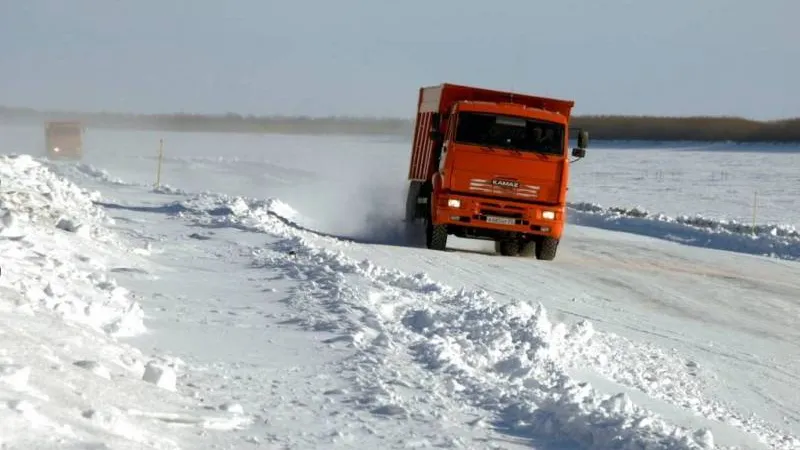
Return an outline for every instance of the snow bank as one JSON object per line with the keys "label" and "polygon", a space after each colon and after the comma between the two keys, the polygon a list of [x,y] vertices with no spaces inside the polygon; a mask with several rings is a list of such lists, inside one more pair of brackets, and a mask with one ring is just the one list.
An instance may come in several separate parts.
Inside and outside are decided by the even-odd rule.
{"label": "snow bank", "polygon": [[[149,445],[150,436],[106,409],[107,401],[114,397],[113,388],[100,381],[118,377],[138,378],[143,356],[138,351],[113,343],[110,337],[131,335],[144,331],[141,307],[107,276],[100,246],[114,245],[113,234],[104,226],[112,222],[92,201],[98,197],[55,175],[29,156],[1,156],[0,161],[0,248],[2,271],[0,278],[0,421],[3,425],[0,444],[20,448],[31,448],[59,442],[93,442],[93,435],[109,433],[108,442],[136,442]],[[100,416],[112,422],[103,425]]]}
{"label": "snow bank", "polygon": [[184,200],[176,201],[167,204],[162,208],[174,211],[179,218],[187,218],[201,224],[212,227],[233,227],[245,230],[263,232],[265,226],[269,226],[271,231],[279,233],[283,236],[294,236],[294,233],[304,231],[300,224],[301,216],[295,210],[285,203],[277,199],[258,200],[240,196],[235,196],[208,194],[198,194]]}
{"label": "snow bank", "polygon": [[570,214],[568,221],[575,224],[644,235],[673,241],[695,246],[794,260],[800,259],[800,232],[794,226],[777,224],[758,224],[754,227],[750,224],[733,221],[711,219],[700,216],[685,216],[671,217],[661,214],[655,214],[641,208],[605,207],[597,204],[581,202],[569,204]]}
{"label": "snow bank", "polygon": [[[343,333],[341,337],[330,341],[357,346],[365,351],[352,367],[362,390],[350,400],[370,408],[373,413],[404,416],[421,414],[422,405],[405,400],[398,392],[404,382],[424,383],[432,398],[442,401],[454,396],[495,416],[495,425],[540,441],[565,443],[578,449],[714,448],[714,436],[707,428],[689,429],[671,424],[668,420],[634,403],[624,391],[607,396],[568,375],[570,369],[589,365],[624,386],[634,388],[688,410],[724,421],[769,443],[774,448],[791,448],[799,443],[754,419],[747,419],[703,399],[700,383],[693,380],[684,360],[592,331],[591,323],[583,322],[571,327],[549,321],[545,307],[518,302],[502,305],[483,291],[458,290],[435,282],[423,274],[410,275],[380,267],[369,261],[357,261],[321,245],[340,247],[349,244],[303,230],[295,225],[297,213],[278,200],[257,201],[240,198],[201,195],[173,205],[180,215],[206,227],[232,227],[263,232],[279,237],[280,241],[256,255],[254,265],[281,269],[284,274],[303,283],[304,289],[287,302],[298,311],[297,321],[310,329]],[[427,374],[411,376],[402,356],[411,355]]]}
{"label": "snow bank", "polygon": [[[251,418],[229,411],[208,411],[192,397],[179,394],[185,364],[178,359],[156,355],[151,356],[118,341],[119,337],[136,335],[145,331],[142,308],[108,275],[112,270],[145,264],[107,226],[114,223],[95,203],[100,195],[83,190],[49,170],[47,166],[25,156],[0,156],[0,260],[0,426],[0,448],[141,448],[176,449],[210,429],[232,430],[247,423]],[[186,434],[174,429],[179,423]]]}
{"label": "snow bank", "polygon": [[0,207],[4,214],[3,231],[4,235],[15,234],[20,227],[39,226],[45,229],[53,226],[98,240],[107,240],[110,236],[105,226],[114,223],[102,210],[94,205],[93,201],[99,199],[99,193],[86,191],[65,179],[56,175],[29,156],[3,156],[0,160],[0,188],[2,192]]}
{"label": "snow bank", "polygon": [[162,185],[158,186],[152,188],[151,192],[160,194],[169,195],[189,195],[189,193],[181,189],[173,187],[167,184]]}
{"label": "snow bank", "polygon": [[183,190],[171,186],[167,184],[163,184],[159,186],[154,186],[144,183],[134,183],[125,181],[118,177],[112,176],[107,170],[99,168],[93,165],[85,163],[66,161],[54,161],[43,158],[34,160],[41,164],[44,168],[48,169],[54,173],[70,179],[84,180],[117,186],[140,187],[150,188],[150,192],[168,195],[188,195],[189,193]]}
{"label": "snow bank", "polygon": [[97,330],[117,336],[131,335],[145,331],[142,319],[143,313],[138,303],[130,299],[127,291],[107,277],[107,270],[99,255],[110,246],[121,247],[106,225],[114,223],[94,202],[100,194],[81,189],[69,181],[57,176],[27,155],[0,157],[0,252],[3,256],[2,284],[20,293],[29,308],[51,310],[68,320],[88,325]]}
{"label": "snow bank", "polygon": [[124,181],[118,177],[111,176],[108,171],[86,163],[63,161],[59,162],[46,159],[37,159],[44,167],[55,173],[65,177],[81,179],[87,179],[91,180],[119,186],[132,186],[133,184]]}

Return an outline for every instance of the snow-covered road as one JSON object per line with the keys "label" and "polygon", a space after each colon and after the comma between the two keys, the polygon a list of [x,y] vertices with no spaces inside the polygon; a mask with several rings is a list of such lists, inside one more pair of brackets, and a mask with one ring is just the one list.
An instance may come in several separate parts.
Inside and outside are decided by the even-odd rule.
{"label": "snow-covered road", "polygon": [[[200,194],[167,189],[156,192],[136,179],[134,159],[97,158],[96,165],[50,165],[83,187],[100,191],[96,205],[115,220],[97,229],[114,237],[83,258],[105,266],[116,284],[129,290],[143,310],[146,332],[125,340],[136,360],[126,372],[139,377],[145,360],[171,361],[177,373],[176,391],[157,394],[157,386],[141,384],[124,404],[117,397],[103,400],[107,417],[130,420],[150,437],[138,440],[106,419],[72,440],[98,442],[147,442],[154,446],[193,448],[261,446],[265,448],[407,448],[411,447],[583,449],[620,448],[745,448],[800,449],[800,331],[800,263],[702,247],[572,224],[554,262],[494,256],[488,243],[452,239],[449,252],[433,252],[408,244],[387,218],[350,204],[341,208],[364,216],[329,220],[336,208],[325,200],[354,197],[352,178],[338,192],[307,196],[327,180],[322,174],[331,157],[325,155],[312,167],[286,163],[255,164],[251,153],[205,161],[177,157],[166,167],[170,184]],[[50,419],[62,424],[76,420],[63,411],[73,406],[89,411],[92,401],[61,395]],[[122,302],[118,314],[99,322],[100,330],[138,329]],[[21,424],[0,441],[20,445],[30,441]],[[102,223],[86,206],[75,222]],[[8,239],[3,243],[24,261],[27,249]],[[19,330],[5,329],[6,354]],[[377,202],[387,194],[371,192],[368,200]],[[39,411],[47,411],[46,404],[29,399]],[[794,238],[780,237],[791,252]],[[76,247],[81,232],[64,245]],[[41,378],[47,373],[46,364],[38,363]],[[24,366],[24,351],[13,355]],[[367,229],[385,224],[380,234]],[[232,197],[243,192],[256,198]]]}

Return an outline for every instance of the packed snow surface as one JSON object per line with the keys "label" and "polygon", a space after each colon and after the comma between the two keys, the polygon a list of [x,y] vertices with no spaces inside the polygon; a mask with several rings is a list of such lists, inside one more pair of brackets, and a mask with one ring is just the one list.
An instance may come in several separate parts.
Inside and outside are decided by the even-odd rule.
{"label": "packed snow surface", "polygon": [[[0,442],[12,448],[60,445],[123,448],[390,448],[691,449],[800,449],[798,294],[797,237],[791,218],[749,227],[739,218],[648,211],[623,199],[607,207],[601,191],[594,199],[583,186],[570,207],[571,223],[556,262],[494,256],[485,243],[452,239],[449,252],[431,252],[416,245],[419,230],[406,229],[395,220],[405,192],[391,180],[403,180],[407,144],[348,138],[260,137],[257,151],[235,147],[236,137],[202,135],[166,158],[166,186],[151,188],[153,154],[132,144],[147,141],[147,133],[132,133],[129,140],[108,140],[109,151],[82,163],[39,162],[27,155],[0,159],[2,234],[0,369]],[[330,166],[345,157],[354,162],[347,172],[331,173]],[[674,153],[689,168],[691,151]],[[726,164],[736,164],[736,155],[725,153]],[[310,164],[304,153],[319,156]]]}

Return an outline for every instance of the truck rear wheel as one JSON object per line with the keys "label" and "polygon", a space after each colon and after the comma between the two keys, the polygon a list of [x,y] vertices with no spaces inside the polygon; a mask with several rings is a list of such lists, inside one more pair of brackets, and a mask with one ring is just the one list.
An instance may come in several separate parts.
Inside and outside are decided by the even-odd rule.
{"label": "truck rear wheel", "polygon": [[446,248],[448,233],[446,225],[434,225],[427,221],[426,228],[426,242],[428,249],[445,251]]}
{"label": "truck rear wheel", "polygon": [[559,240],[554,238],[549,237],[545,237],[540,240],[536,246],[535,254],[537,259],[542,260],[553,260],[556,256]]}
{"label": "truck rear wheel", "polygon": [[418,181],[410,181],[407,192],[406,209],[405,217],[407,222],[414,222],[419,218],[425,217],[425,213],[428,207],[429,195],[429,185]]}

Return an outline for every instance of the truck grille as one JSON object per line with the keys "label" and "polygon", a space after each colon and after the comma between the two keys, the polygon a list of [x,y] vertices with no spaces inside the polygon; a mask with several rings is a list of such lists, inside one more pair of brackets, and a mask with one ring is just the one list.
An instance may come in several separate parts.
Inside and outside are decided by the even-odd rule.
{"label": "truck grille", "polygon": [[525,209],[524,208],[516,206],[511,205],[507,205],[504,207],[499,204],[490,202],[481,202],[481,207],[512,210],[522,211]]}

